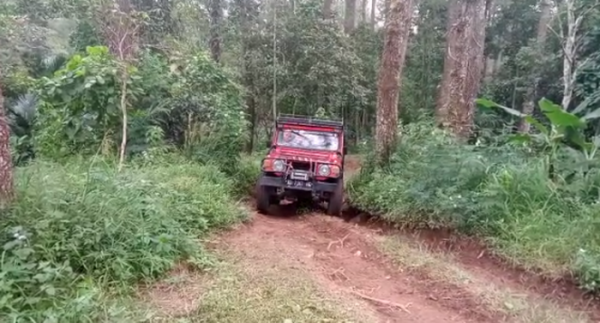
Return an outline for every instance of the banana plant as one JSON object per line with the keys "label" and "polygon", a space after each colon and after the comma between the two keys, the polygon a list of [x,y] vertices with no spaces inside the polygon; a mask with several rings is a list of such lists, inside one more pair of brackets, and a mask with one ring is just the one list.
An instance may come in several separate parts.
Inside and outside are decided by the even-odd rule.
{"label": "banana plant", "polygon": [[538,133],[522,133],[511,135],[511,141],[516,142],[534,142],[542,146],[542,151],[548,154],[548,159],[550,176],[553,177],[553,162],[559,149],[564,147],[568,149],[577,151],[583,155],[587,165],[594,159],[597,152],[600,147],[600,137],[596,136],[588,140],[584,134],[584,131],[589,121],[600,117],[600,108],[593,111],[582,116],[578,116],[584,109],[575,109],[573,113],[568,112],[560,106],[543,97],[538,103],[539,108],[549,121],[549,125],[545,125],[530,115],[525,114],[519,111],[496,103],[487,99],[481,98],[475,101],[480,106],[487,109],[500,109],[512,115],[523,119],[534,127]]}

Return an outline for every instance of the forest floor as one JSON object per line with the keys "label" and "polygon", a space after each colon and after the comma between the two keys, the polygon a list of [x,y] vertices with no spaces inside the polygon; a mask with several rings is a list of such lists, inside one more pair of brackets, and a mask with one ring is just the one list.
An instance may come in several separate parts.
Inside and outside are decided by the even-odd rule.
{"label": "forest floor", "polygon": [[[444,322],[599,322],[599,309],[564,282],[547,282],[503,264],[487,255],[485,248],[474,242],[437,234],[421,234],[402,232],[371,223],[359,223],[356,216],[351,220],[327,216],[316,210],[296,210],[291,206],[280,206],[273,209],[274,215],[254,214],[251,220],[206,242],[215,255],[213,270],[200,274],[181,265],[166,279],[143,290],[142,298],[155,312],[152,322],[283,322],[367,322],[439,323]],[[358,170],[359,160],[350,159],[347,167],[352,173]]]}

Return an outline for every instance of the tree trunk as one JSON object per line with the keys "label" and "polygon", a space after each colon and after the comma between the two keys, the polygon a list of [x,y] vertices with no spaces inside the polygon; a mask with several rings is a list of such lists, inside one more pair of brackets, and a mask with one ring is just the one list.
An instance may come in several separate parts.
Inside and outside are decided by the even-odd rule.
{"label": "tree trunk", "polygon": [[484,55],[485,33],[487,25],[487,14],[492,0],[470,0],[473,4],[473,20],[472,37],[470,37],[468,64],[467,73],[468,77],[467,80],[466,95],[470,113],[469,130],[468,134],[470,135],[471,131],[470,132],[473,114],[475,110],[475,100],[479,92],[484,74],[484,63],[485,59]]}
{"label": "tree trunk", "polygon": [[367,23],[366,16],[367,4],[368,0],[360,0],[360,7],[359,11],[360,15],[360,22],[361,24],[365,24]]}
{"label": "tree trunk", "polygon": [[257,127],[258,113],[256,96],[254,81],[254,76],[251,59],[252,44],[251,40],[254,34],[254,31],[252,27],[257,15],[256,8],[252,0],[236,0],[236,3],[240,12],[241,36],[241,48],[242,52],[241,55],[243,59],[242,76],[244,85],[247,91],[245,97],[246,104],[248,111],[248,123],[250,135],[249,140],[246,145],[246,149],[249,153],[253,151],[255,144],[254,139]]}
{"label": "tree trunk", "polygon": [[[536,60],[541,60],[544,53],[543,50],[548,28],[548,24],[550,23],[551,17],[552,0],[541,0],[540,3],[541,14],[537,30],[537,35],[535,53]],[[535,102],[539,80],[539,69],[534,67],[532,83],[526,92],[526,99],[522,109],[522,113],[529,115],[533,114],[535,107]],[[530,124],[523,119],[521,119],[518,126],[518,131],[522,133],[528,133],[530,130]]]}
{"label": "tree trunk", "polygon": [[209,0],[210,31],[209,45],[212,57],[215,62],[220,62],[221,54],[221,23],[223,14],[222,11],[222,0]]}
{"label": "tree trunk", "polygon": [[545,42],[548,30],[548,26],[550,23],[552,16],[552,8],[553,4],[552,0],[540,0],[541,13],[537,31],[537,41],[538,46],[544,44]]}
{"label": "tree trunk", "polygon": [[376,151],[378,162],[383,165],[388,162],[397,138],[398,114],[398,99],[400,84],[400,80],[405,59],[412,14],[412,0],[391,0],[388,15],[385,24],[385,37],[383,53],[379,72],[378,83],[376,123]]}
{"label": "tree trunk", "polygon": [[567,21],[567,31],[566,35],[563,35],[563,48],[564,52],[563,59],[563,98],[561,104],[564,109],[568,110],[571,101],[575,83],[576,76],[575,72],[576,48],[577,34],[579,26],[581,22],[582,16],[576,17],[574,0],[565,0],[564,3],[566,7]]}
{"label": "tree trunk", "polygon": [[485,59],[484,72],[484,83],[488,83],[492,81],[493,80],[495,69],[494,71],[495,66],[495,62],[494,58],[490,55]]}
{"label": "tree trunk", "polygon": [[345,0],[345,5],[344,26],[344,31],[346,34],[350,34],[354,29],[355,28],[356,16],[356,0]]}
{"label": "tree trunk", "polygon": [[475,105],[474,100],[479,89],[482,76],[483,64],[483,44],[485,36],[485,22],[486,0],[453,0],[450,5],[449,12],[446,51],[442,81],[440,85],[436,107],[436,122],[441,126],[449,129],[460,138],[468,138],[471,133]]}
{"label": "tree trunk", "polygon": [[384,9],[383,16],[386,21],[389,19],[389,15],[390,9],[391,0],[384,0]]}
{"label": "tree trunk", "polygon": [[333,17],[333,0],[326,0],[324,1],[323,10],[323,19],[332,19]]}
{"label": "tree trunk", "polygon": [[377,0],[372,0],[371,3],[371,9],[370,18],[371,28],[374,29],[375,29],[376,19],[376,12]]}
{"label": "tree trunk", "polygon": [[0,209],[5,209],[14,197],[12,165],[12,159],[10,147],[10,131],[4,105],[4,101],[1,84],[0,87]]}
{"label": "tree trunk", "polygon": [[120,146],[119,151],[119,156],[118,171],[120,172],[124,165],[127,144],[128,132],[127,133],[128,127],[127,98],[127,83],[129,76],[128,77],[127,65],[123,65],[121,73],[121,87],[120,104],[122,116],[122,137]]}

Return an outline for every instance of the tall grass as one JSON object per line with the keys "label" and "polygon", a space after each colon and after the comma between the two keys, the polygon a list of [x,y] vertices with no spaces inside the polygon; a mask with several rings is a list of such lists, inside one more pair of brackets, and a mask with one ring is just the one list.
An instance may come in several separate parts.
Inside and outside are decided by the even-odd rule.
{"label": "tall grass", "polygon": [[215,167],[197,165],[177,159],[176,162],[132,166],[120,174],[114,173],[114,167],[99,163],[93,164],[76,161],[61,164],[39,161],[17,170],[17,199],[12,208],[3,215],[0,224],[0,242],[3,246],[0,262],[0,316],[18,322],[75,322],[104,320],[115,321],[117,316],[124,316],[124,310],[115,304],[107,303],[106,291],[125,292],[139,281],[154,278],[164,273],[177,261],[183,259],[199,266],[208,264],[209,259],[197,239],[210,229],[226,226],[242,218],[244,213],[232,202],[231,193],[236,185]]}
{"label": "tall grass", "polygon": [[391,221],[405,225],[435,227],[450,227],[483,237],[500,254],[519,265],[552,276],[577,275],[583,289],[596,290],[600,281],[600,237],[597,233],[600,221],[600,207],[598,203],[598,173],[591,172],[568,181],[563,179],[572,161],[564,158],[557,168],[561,171],[555,180],[549,180],[546,156],[537,156],[524,149],[507,146],[491,147],[480,147],[472,145],[461,145],[430,124],[419,123],[408,125],[404,131],[396,152],[389,167],[385,169],[376,169],[362,174],[350,183],[348,190],[350,201],[354,206],[379,215]]}

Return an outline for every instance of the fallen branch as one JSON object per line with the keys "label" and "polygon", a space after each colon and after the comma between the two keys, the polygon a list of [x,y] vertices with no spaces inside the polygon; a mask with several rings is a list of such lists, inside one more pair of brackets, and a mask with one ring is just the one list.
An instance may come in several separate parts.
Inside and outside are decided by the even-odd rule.
{"label": "fallen branch", "polygon": [[327,250],[329,251],[332,245],[337,244],[335,243],[340,243],[340,247],[343,248],[344,248],[344,242],[348,237],[351,234],[349,233],[341,239],[339,239],[335,241],[331,241],[328,245]]}
{"label": "fallen branch", "polygon": [[400,309],[409,314],[413,314],[406,308],[411,304],[404,305],[385,300],[374,298],[363,294],[353,290],[351,292],[357,296],[366,300],[372,301],[373,302],[392,307],[400,308]]}
{"label": "fallen branch", "polygon": [[347,281],[351,280],[344,274],[345,270],[343,267],[341,267],[333,271],[331,275],[335,278],[337,276],[342,276]]}

